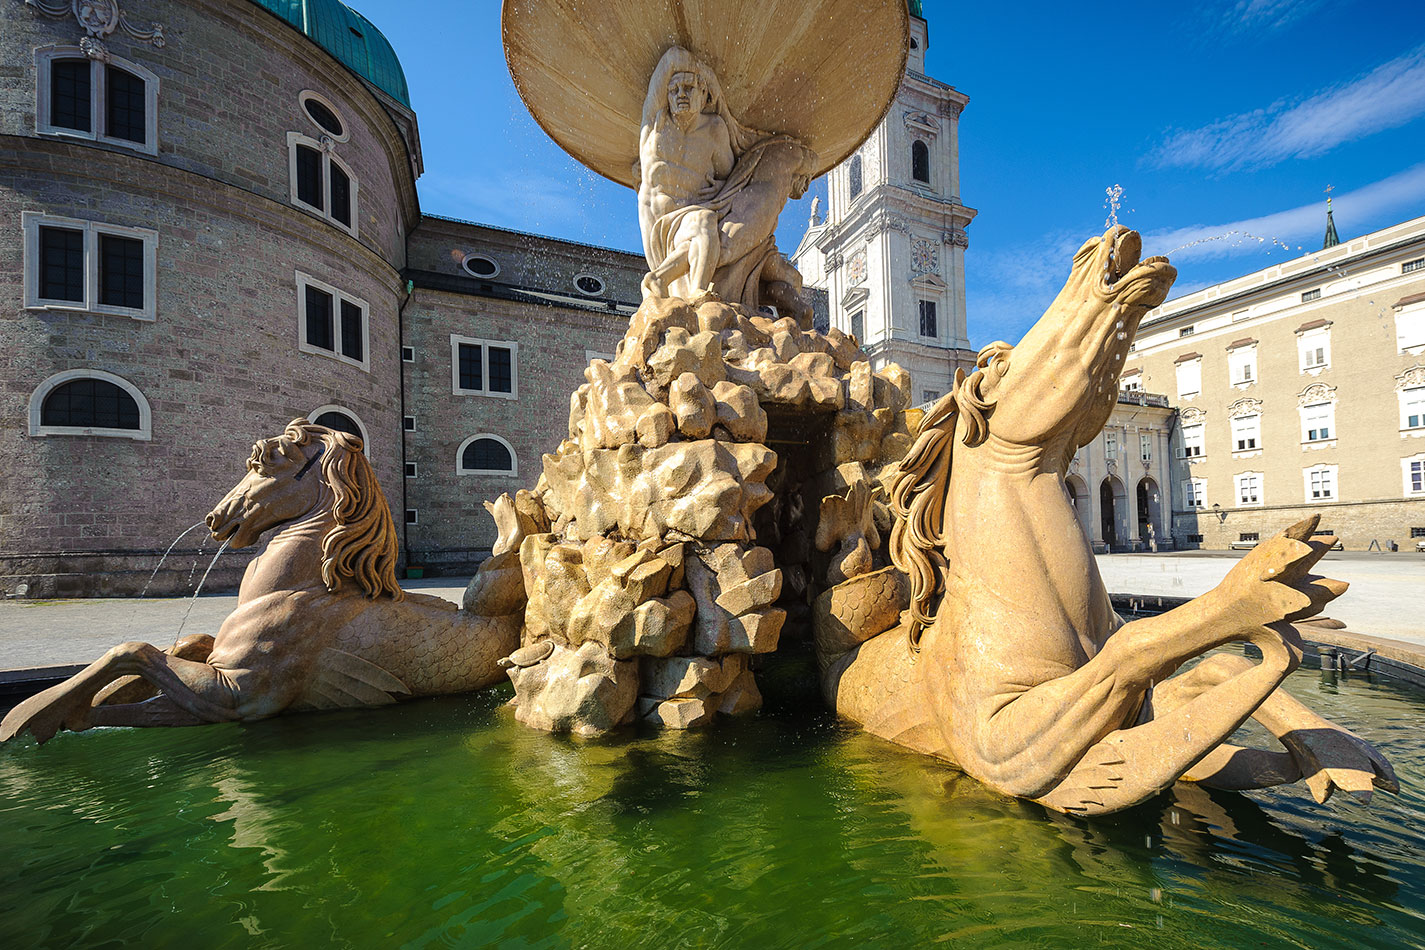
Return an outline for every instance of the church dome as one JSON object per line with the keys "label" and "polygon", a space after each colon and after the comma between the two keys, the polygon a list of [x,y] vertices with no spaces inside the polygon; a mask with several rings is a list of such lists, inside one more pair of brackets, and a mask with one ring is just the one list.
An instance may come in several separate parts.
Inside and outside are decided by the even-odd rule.
{"label": "church dome", "polygon": [[392,46],[383,34],[365,17],[338,0],[252,0],[305,34],[349,69],[409,108],[409,93],[403,70]]}

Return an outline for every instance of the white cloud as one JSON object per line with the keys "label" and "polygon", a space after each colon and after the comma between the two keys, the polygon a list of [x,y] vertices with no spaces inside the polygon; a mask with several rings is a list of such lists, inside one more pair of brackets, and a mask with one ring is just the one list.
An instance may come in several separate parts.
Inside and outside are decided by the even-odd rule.
{"label": "white cloud", "polygon": [[1230,11],[1219,15],[1221,25],[1228,28],[1256,31],[1281,28],[1301,18],[1321,6],[1324,0],[1239,0]]}
{"label": "white cloud", "polygon": [[[1157,167],[1202,167],[1226,170],[1271,166],[1287,159],[1321,155],[1337,145],[1405,124],[1425,113],[1425,46],[1419,47],[1347,83],[1331,87],[1295,104],[1279,102],[1265,108],[1232,116],[1197,129],[1174,131],[1146,160]],[[1254,0],[1273,4],[1277,0]]]}
{"label": "white cloud", "polygon": [[[1262,216],[1219,224],[1159,230],[1144,233],[1145,254],[1170,254],[1175,263],[1215,258],[1273,248],[1275,240],[1291,245],[1290,257],[1298,256],[1297,245],[1304,240],[1319,242],[1325,225],[1322,203],[1316,202]],[[1387,220],[1393,223],[1403,220],[1402,213],[1425,206],[1425,161],[1399,173],[1349,192],[1335,194],[1337,207],[1356,221]]]}

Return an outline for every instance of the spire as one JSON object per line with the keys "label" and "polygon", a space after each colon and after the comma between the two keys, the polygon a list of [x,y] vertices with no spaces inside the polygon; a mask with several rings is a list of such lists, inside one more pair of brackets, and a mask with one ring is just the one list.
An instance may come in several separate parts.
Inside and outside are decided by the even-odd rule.
{"label": "spire", "polygon": [[1334,223],[1331,205],[1330,193],[1335,186],[1328,185],[1325,191],[1327,195],[1327,220],[1322,249],[1325,250],[1340,244],[1340,240]]}

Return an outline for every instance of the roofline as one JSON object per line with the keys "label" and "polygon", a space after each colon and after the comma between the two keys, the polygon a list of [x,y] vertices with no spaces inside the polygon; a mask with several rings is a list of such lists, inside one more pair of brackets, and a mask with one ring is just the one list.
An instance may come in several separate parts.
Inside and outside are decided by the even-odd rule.
{"label": "roofline", "polygon": [[544,235],[480,222],[427,212],[422,212],[421,217],[449,223],[461,224],[544,241],[553,241],[575,247],[579,247],[633,257],[645,261],[644,255],[640,252],[629,251],[611,247],[572,240],[550,235]]}

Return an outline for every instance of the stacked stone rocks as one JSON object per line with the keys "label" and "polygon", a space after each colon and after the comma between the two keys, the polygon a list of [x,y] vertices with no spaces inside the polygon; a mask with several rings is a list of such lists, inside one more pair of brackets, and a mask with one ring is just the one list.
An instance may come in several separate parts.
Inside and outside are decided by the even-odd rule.
{"label": "stacked stone rocks", "polygon": [[[649,299],[636,313],[612,363],[594,360],[570,402],[568,438],[544,462],[537,488],[515,500],[533,529],[518,548],[527,601],[522,648],[508,659],[518,720],[536,728],[596,735],[636,718],[680,729],[759,708],[762,703],[749,658],[776,650],[790,604],[801,609],[824,589],[871,571],[882,561],[880,527],[888,523],[882,479],[907,449],[908,376],[895,365],[874,374],[855,340],[834,329],[824,334],[798,325],[793,318],[771,319],[706,294],[697,300]],[[782,458],[768,443],[796,446]]]}

